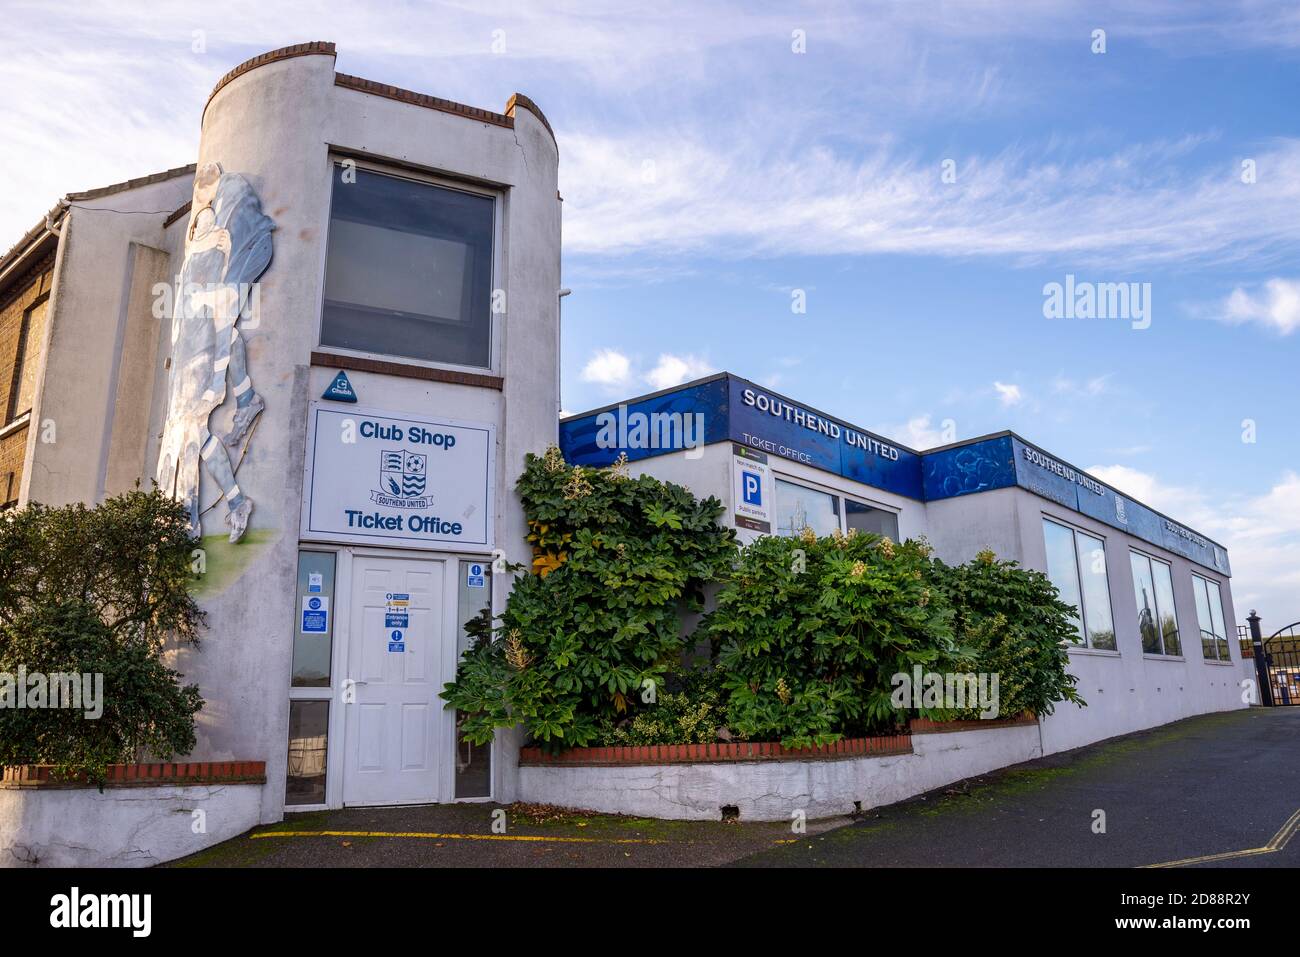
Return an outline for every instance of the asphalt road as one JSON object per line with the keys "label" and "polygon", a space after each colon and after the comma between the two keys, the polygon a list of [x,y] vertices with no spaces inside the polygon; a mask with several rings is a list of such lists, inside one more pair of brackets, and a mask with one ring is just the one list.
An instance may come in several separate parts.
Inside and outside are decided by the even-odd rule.
{"label": "asphalt road", "polygon": [[[1300,809],[1300,707],[1230,712],[1199,717],[1027,763],[870,813],[855,823],[791,845],[746,857],[737,863],[750,866],[965,867],[1139,867],[1266,847]],[[1300,836],[1277,851],[1181,865],[1191,867],[1294,867],[1300,864]],[[1104,811],[1105,833],[1094,832],[1095,811]]]}
{"label": "asphalt road", "polygon": [[[668,822],[518,806],[464,804],[292,814],[284,823],[264,827],[167,866],[232,867],[567,867],[755,866],[1134,867],[1257,849],[1255,854],[1180,865],[1198,867],[1300,866],[1300,836],[1286,843],[1284,825],[1300,811],[1300,707],[1241,711],[1199,717],[1009,768],[851,819],[809,822],[807,834],[793,835],[787,823]],[[1105,832],[1095,832],[1096,811],[1104,812]],[[1260,853],[1272,841],[1281,848]]]}

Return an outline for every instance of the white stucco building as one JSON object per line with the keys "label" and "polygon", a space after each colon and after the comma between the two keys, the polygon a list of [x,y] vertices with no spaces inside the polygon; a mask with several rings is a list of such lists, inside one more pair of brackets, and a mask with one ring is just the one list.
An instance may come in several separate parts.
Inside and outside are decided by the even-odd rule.
{"label": "white stucco building", "polygon": [[[177,652],[174,663],[205,697],[192,761],[265,760],[267,776],[254,812],[240,804],[243,827],[281,819],[286,808],[512,798],[515,741],[503,734],[495,750],[461,746],[437,692],[454,676],[462,624],[494,599],[493,560],[527,561],[524,519],[512,486],[527,453],[545,451],[557,432],[561,205],[555,135],[537,105],[518,93],[497,113],[338,73],[333,44],[314,42],[269,52],[236,67],[218,83],[203,111],[199,154],[192,166],[65,198],[0,261],[0,285],[30,281],[34,264],[46,263],[38,334],[28,334],[29,404],[3,434],[19,434],[8,504],[92,502],[154,479],[192,505],[201,522],[203,571],[197,595],[209,619],[202,648]],[[55,441],[43,441],[41,423],[54,425]]]}
{"label": "white stucco building", "polygon": [[605,465],[626,453],[632,470],[683,484],[700,496],[717,496],[742,542],[763,534],[797,534],[805,525],[822,535],[855,528],[900,540],[925,536],[947,563],[965,563],[983,549],[1048,574],[1066,602],[1081,609],[1078,644],[1068,651],[1086,709],[1065,703],[1041,721],[1042,753],[1059,751],[1198,714],[1246,707],[1240,651],[1236,637],[1227,552],[1220,544],[1127,496],[1008,431],[918,452],[727,372],[562,420],[560,445],[571,464]]}
{"label": "white stucco building", "polygon": [[[594,441],[601,409],[558,425],[561,215],[556,138],[537,105],[518,93],[497,113],[335,72],[334,45],[316,42],[268,52],[230,70],[206,102],[195,164],[64,198],[0,260],[0,349],[15,347],[0,411],[0,505],[92,503],[152,480],[190,505],[202,541],[197,597],[209,620],[201,649],[176,651],[173,663],[204,695],[193,762],[265,762],[264,784],[227,765],[231,786],[170,786],[149,802],[127,790],[42,792],[0,788],[0,848],[18,862],[151,864],[307,808],[515,799],[520,793],[518,734],[502,732],[488,749],[463,744],[439,696],[465,646],[462,624],[486,607],[502,608],[508,575],[492,576],[493,563],[530,561],[525,520],[512,486],[526,458],[559,440],[570,462],[606,465],[626,449],[636,467],[722,499],[743,539],[766,532],[857,527],[901,538],[926,535],[945,560],[964,561],[984,546],[1048,573],[1083,611],[1071,664],[1089,708],[1064,707],[1040,726],[1044,753],[1203,712],[1242,707],[1226,551],[1007,433],[919,454],[726,374],[632,401],[615,413],[676,413],[696,440],[656,447]],[[199,836],[179,811],[205,810],[210,828]]]}

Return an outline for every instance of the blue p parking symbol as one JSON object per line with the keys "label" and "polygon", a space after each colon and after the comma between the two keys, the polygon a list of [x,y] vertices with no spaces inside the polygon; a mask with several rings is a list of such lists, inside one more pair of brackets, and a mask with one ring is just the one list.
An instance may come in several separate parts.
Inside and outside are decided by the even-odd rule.
{"label": "blue p parking symbol", "polygon": [[744,504],[762,507],[761,494],[761,480],[758,474],[742,470],[742,490]]}

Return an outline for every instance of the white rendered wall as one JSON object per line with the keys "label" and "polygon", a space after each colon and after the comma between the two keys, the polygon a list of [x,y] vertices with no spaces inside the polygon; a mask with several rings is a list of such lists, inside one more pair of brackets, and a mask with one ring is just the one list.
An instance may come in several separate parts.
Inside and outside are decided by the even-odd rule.
{"label": "white rendered wall", "polygon": [[[1193,715],[1248,707],[1242,698],[1240,653],[1235,634],[1230,579],[1029,492],[1016,489],[1017,517],[1025,566],[1046,570],[1046,547],[1042,529],[1042,518],[1049,517],[1103,538],[1117,647],[1116,652],[1070,649],[1070,671],[1079,678],[1078,690],[1089,706],[1062,705],[1042,722],[1045,753],[1059,752],[1091,742],[1175,721]],[[1142,648],[1129,555],[1130,547],[1170,563],[1183,655],[1179,657],[1145,655]],[[1191,579],[1193,572],[1220,583],[1231,662],[1223,663],[1203,659]]]}
{"label": "white rendered wall", "polygon": [[[199,741],[192,760],[265,759],[268,773],[260,819],[277,821],[283,809],[297,557],[308,403],[318,398],[337,370],[311,367],[311,352],[317,350],[332,180],[332,149],[413,166],[503,191],[501,260],[495,284],[506,291],[507,314],[496,317],[498,374],[504,376],[504,390],[348,371],[363,406],[492,423],[497,427],[495,542],[512,562],[529,560],[524,521],[512,488],[527,452],[542,452],[556,436],[559,249],[558,154],[551,134],[531,111],[518,109],[514,129],[335,86],[333,56],[318,54],[271,62],[233,79],[214,96],[205,112],[198,163],[218,162],[225,172],[243,174],[259,195],[264,213],[275,222],[273,261],[261,280],[261,324],[245,333],[251,378],[267,403],[237,478],[255,504],[246,541],[225,549],[222,544],[224,505],[218,505],[205,519],[205,540],[236,573],[201,601],[210,618],[204,647],[177,656],[187,680],[198,681],[207,704],[199,716]],[[512,739],[498,764],[498,795],[509,800]],[[330,774],[342,773],[342,740],[332,740]],[[205,505],[218,495],[205,472],[202,496]],[[503,601],[507,576],[496,576],[497,602]],[[219,432],[231,409],[213,416]]]}
{"label": "white rendered wall", "polygon": [[132,333],[156,337],[160,325],[144,302],[129,310],[131,286],[146,257],[137,258],[132,243],[154,250],[163,243],[163,214],[184,204],[191,195],[191,176],[180,177],[76,203],[64,218],[46,337],[28,437],[28,467],[24,469],[20,501],[60,506],[75,502],[95,503],[105,483],[115,414],[146,419],[151,401],[152,381],[120,382],[119,365]]}
{"label": "white rendered wall", "polygon": [[1029,725],[983,730],[912,735],[914,754],[863,758],[611,766],[526,766],[519,768],[521,800],[612,813],[685,820],[719,820],[723,806],[736,806],[741,821],[790,821],[794,811],[803,811],[810,819],[852,814],[856,801],[862,810],[894,803],[962,779],[1040,757],[1039,727]]}
{"label": "white rendered wall", "polygon": [[244,833],[259,822],[264,786],[252,784],[217,784],[200,786],[132,787],[128,788],[0,789],[0,867],[146,867],[185,856]]}
{"label": "white rendered wall", "polygon": [[[646,474],[687,487],[698,497],[714,496],[721,500],[726,510],[721,520],[726,527],[735,527],[739,542],[745,544],[759,537],[759,533],[734,526],[734,491],[732,473],[733,441],[713,443],[700,448],[655,456],[629,463],[632,474]],[[916,538],[927,534],[926,503],[861,484],[769,453],[768,466],[774,476],[897,511],[900,539]]]}
{"label": "white rendered wall", "polygon": [[[1071,648],[1069,669],[1079,680],[1078,688],[1088,707],[1061,704],[1043,720],[1043,739],[1047,754],[1200,714],[1247,707],[1242,682],[1244,672],[1235,635],[1231,583],[1227,577],[1020,488],[1006,488],[923,503],[874,489],[812,467],[768,456],[773,471],[809,485],[900,509],[900,538],[926,536],[940,559],[953,564],[969,561],[982,549],[991,548],[1000,559],[1018,561],[1025,567],[1046,572],[1046,549],[1041,520],[1047,515],[1105,540],[1111,603],[1117,638],[1117,652]],[[1129,556],[1130,547],[1171,563],[1177,614],[1185,654],[1176,658],[1143,654]],[[683,452],[634,462],[634,469],[689,486],[699,494],[716,494],[729,506],[723,522],[731,524],[731,443],[719,443],[705,447],[703,459],[688,460]],[[1232,662],[1207,661],[1202,657],[1191,576],[1193,572],[1220,583]],[[742,543],[758,537],[757,533],[737,530]]]}

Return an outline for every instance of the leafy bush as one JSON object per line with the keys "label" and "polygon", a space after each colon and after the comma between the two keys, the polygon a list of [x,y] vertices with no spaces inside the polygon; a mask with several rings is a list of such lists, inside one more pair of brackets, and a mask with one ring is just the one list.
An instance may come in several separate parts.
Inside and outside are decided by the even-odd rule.
{"label": "leafy bush", "polygon": [[[890,731],[905,715],[890,703],[891,677],[919,665],[929,668],[949,667],[961,657],[951,637],[952,610],[933,584],[927,546],[920,542],[897,543],[869,535],[852,534],[818,538],[808,530],[802,538],[763,537],[744,549],[739,565],[724,579],[715,608],[701,626],[717,647],[717,661],[729,696],[727,713],[731,728],[749,739],[780,741],[789,748],[831,743],[843,736]],[[921,712],[930,717],[945,717],[941,712]]]}
{"label": "leafy bush", "polygon": [[52,603],[74,596],[87,603],[116,638],[134,637],[158,649],[170,638],[196,646],[203,616],[190,594],[192,552],[198,543],[191,536],[184,507],[157,491],[135,491],[109,498],[93,509],[79,503],[58,508],[35,504],[0,516],[0,625],[12,623]]}
{"label": "leafy bush", "polygon": [[[606,717],[596,743],[606,746],[643,746],[677,744],[705,744],[717,741],[725,719],[720,675],[712,671],[695,671],[680,680],[681,690],[665,692],[657,696],[657,703],[644,708],[633,716],[616,722]],[[723,732],[730,739],[729,732]]]}
{"label": "leafy bush", "polygon": [[[77,710],[63,707],[16,708],[12,699],[0,706],[0,765],[37,763],[54,765],[60,774],[86,774],[95,784],[104,781],[107,764],[133,761],[139,752],[162,758],[191,751],[195,744],[194,716],[204,705],[196,685],[179,686],[178,673],[166,667],[146,642],[138,638],[120,639],[105,623],[94,607],[83,601],[71,600],[44,605],[0,626],[0,673],[16,677],[23,668],[26,674],[103,676],[97,692],[93,684],[88,688],[103,713],[88,718],[91,701],[83,697]],[[21,684],[12,693],[26,693]]]}
{"label": "leafy bush", "polygon": [[[686,489],[647,477],[629,478],[624,464],[606,471],[568,467],[554,447],[543,457],[530,456],[519,485],[534,549],[533,571],[516,582],[498,626],[485,616],[471,624],[475,642],[441,696],[457,712],[461,734],[474,743],[487,743],[497,728],[522,724],[535,740],[551,746],[705,743],[724,736],[803,747],[896,730],[913,714],[940,720],[977,716],[980,710],[910,699],[896,706],[894,677],[920,666],[926,673],[997,673],[1000,715],[1048,714],[1059,700],[1082,703],[1066,670],[1071,615],[1046,576],[983,553],[976,561],[955,568],[933,559],[925,542],[896,543],[869,535],[763,537],[737,553],[733,532],[714,524],[723,509],[716,500],[697,501]],[[700,608],[703,585],[719,584],[714,610],[703,618],[695,635],[707,641],[713,673],[684,675],[681,660],[697,641],[682,639],[682,613]],[[656,686],[657,703],[644,702],[647,684]]]}
{"label": "leafy bush", "polygon": [[138,751],[163,759],[194,747],[194,716],[203,704],[196,687],[179,687],[178,674],[162,665],[161,654],[169,639],[195,645],[204,617],[188,591],[193,541],[184,507],[156,491],[135,491],[111,498],[92,509],[80,504],[57,508],[35,505],[0,516],[0,673],[103,675],[103,715],[89,720],[81,710],[0,707],[0,763],[51,763],[65,773],[84,773],[102,781],[105,764],[134,760]]}
{"label": "leafy bush", "polygon": [[533,572],[516,580],[498,627],[481,631],[441,697],[458,712],[463,736],[476,743],[490,742],[495,729],[521,723],[537,741],[557,747],[588,744],[614,719],[635,714],[648,681],[661,689],[665,675],[678,670],[686,646],[682,636],[682,613],[701,610],[703,584],[719,577],[736,555],[734,532],[716,524],[723,508],[716,499],[697,500],[687,489],[646,476],[631,478],[624,462],[607,471],[568,466],[554,446],[542,457],[529,455],[518,486],[534,550]]}
{"label": "leafy bush", "polygon": [[[1057,589],[1042,572],[1020,568],[1017,562],[999,562],[991,551],[985,550],[973,561],[957,567],[935,561],[937,581],[954,611],[953,626],[957,642],[974,653],[974,659],[958,669],[999,675],[1000,717],[1010,718],[1028,712],[1038,715],[1051,715],[1057,702],[1066,701],[1086,705],[1075,689],[1076,679],[1067,672],[1067,645],[1077,637],[1070,619],[1072,608],[1059,600]],[[978,709],[969,709],[956,715],[961,718],[978,718]]]}

